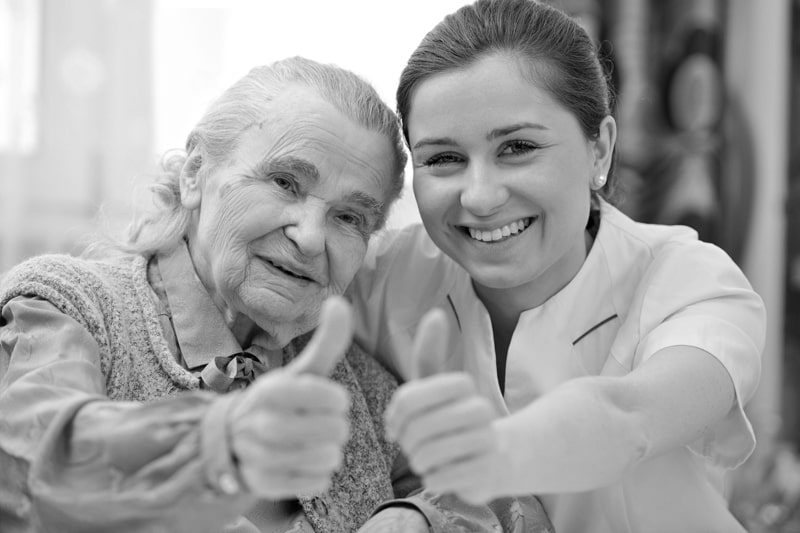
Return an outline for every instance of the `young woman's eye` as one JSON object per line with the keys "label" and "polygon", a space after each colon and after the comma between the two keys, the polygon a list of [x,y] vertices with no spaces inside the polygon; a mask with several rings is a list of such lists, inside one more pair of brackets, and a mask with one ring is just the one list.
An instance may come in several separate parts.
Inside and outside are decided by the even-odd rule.
{"label": "young woman's eye", "polygon": [[441,166],[458,163],[464,161],[461,157],[456,154],[452,153],[440,153],[442,154],[437,154],[424,160],[422,163],[425,166],[433,167],[437,166]]}
{"label": "young woman's eye", "polygon": [[524,155],[536,150],[539,146],[527,141],[512,141],[505,144],[500,151],[500,155],[509,155],[513,156],[520,155]]}

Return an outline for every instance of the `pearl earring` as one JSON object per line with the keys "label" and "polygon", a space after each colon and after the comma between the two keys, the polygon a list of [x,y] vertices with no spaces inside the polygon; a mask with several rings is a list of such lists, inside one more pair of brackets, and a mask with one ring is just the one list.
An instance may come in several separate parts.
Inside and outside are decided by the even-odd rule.
{"label": "pearl earring", "polygon": [[593,184],[595,187],[595,189],[601,189],[606,183],[606,176],[601,174],[593,178]]}

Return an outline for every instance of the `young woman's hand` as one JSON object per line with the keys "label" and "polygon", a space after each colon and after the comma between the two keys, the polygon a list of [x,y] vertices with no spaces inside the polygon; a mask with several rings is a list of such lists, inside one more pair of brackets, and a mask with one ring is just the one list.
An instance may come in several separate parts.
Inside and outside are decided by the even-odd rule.
{"label": "young woman's hand", "polygon": [[328,488],[332,475],[341,465],[343,447],[349,436],[348,410],[350,399],[345,388],[327,378],[338,361],[342,359],[351,342],[353,325],[349,307],[342,298],[326,300],[321,313],[320,325],[304,351],[289,365],[259,378],[247,389],[232,407],[228,428],[232,452],[238,464],[240,475],[249,491],[260,497],[274,499],[293,497],[300,493],[320,492]]}
{"label": "young woman's hand", "polygon": [[488,400],[479,394],[473,378],[464,372],[436,373],[437,361],[441,361],[446,349],[445,317],[435,309],[422,320],[412,351],[412,380],[399,387],[386,411],[386,426],[389,437],[397,441],[408,458],[410,466],[422,479],[426,488],[440,492],[452,492],[471,503],[485,503],[499,494],[503,472],[507,468],[495,423],[499,416]]}

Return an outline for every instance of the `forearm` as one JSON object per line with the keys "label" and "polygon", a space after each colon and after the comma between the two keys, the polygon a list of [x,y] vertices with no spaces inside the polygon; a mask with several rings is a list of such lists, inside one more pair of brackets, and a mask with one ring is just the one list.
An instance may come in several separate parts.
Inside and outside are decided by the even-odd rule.
{"label": "forearm", "polygon": [[[152,531],[156,526],[174,531],[218,531],[252,504],[249,496],[224,494],[210,483],[207,475],[201,428],[210,398],[193,395],[147,404],[111,402],[77,394],[63,403],[63,408],[46,413],[39,409],[37,414],[49,418],[43,433],[28,443],[29,454],[8,455],[21,468],[5,477],[4,483],[27,487],[31,514],[27,519],[58,531],[86,531],[96,526],[105,531]],[[9,441],[3,434],[0,444]]]}
{"label": "forearm", "polygon": [[612,483],[621,477],[628,468],[647,455],[651,445],[644,430],[643,412],[615,398],[615,387],[610,378],[580,378],[561,386],[515,414],[494,422],[500,443],[500,453],[508,458],[508,484],[503,483],[510,493],[553,493],[591,490]]}
{"label": "forearm", "polygon": [[19,298],[4,306],[2,313],[6,325],[0,329],[0,357],[9,362],[0,382],[0,489],[10,499],[0,498],[0,523],[28,524],[22,530],[32,527],[56,531],[117,531],[190,530],[197,519],[198,531],[218,524],[250,502],[239,502],[247,496],[231,497],[221,493],[209,473],[209,465],[218,466],[227,453],[223,423],[224,415],[211,406],[225,405],[224,401],[211,394],[191,393],[150,403],[110,401],[106,394],[106,384],[100,369],[100,351],[96,342],[83,327],[44,300]]}
{"label": "forearm", "polygon": [[715,357],[696,347],[677,345],[658,351],[633,372],[621,377],[585,377],[568,382],[511,416],[496,422],[502,453],[508,453],[514,491],[540,493],[590,490],[616,481],[633,465],[644,458],[689,444],[703,435],[735,407],[735,390],[729,374]]}

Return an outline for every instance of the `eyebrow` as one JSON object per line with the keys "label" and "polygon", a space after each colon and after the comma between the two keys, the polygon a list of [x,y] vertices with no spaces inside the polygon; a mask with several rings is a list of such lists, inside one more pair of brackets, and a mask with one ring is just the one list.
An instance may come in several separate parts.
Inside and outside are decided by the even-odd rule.
{"label": "eyebrow", "polygon": [[486,137],[487,141],[513,133],[522,129],[528,129],[545,130],[549,129],[540,124],[528,122],[520,122],[501,128],[494,129],[489,132]]}
{"label": "eyebrow", "polygon": [[269,175],[270,173],[284,171],[302,175],[315,182],[319,181],[320,175],[318,168],[308,160],[292,156],[279,156],[274,158],[270,158],[263,160],[256,165],[256,171],[263,176]]}
{"label": "eyebrow", "polygon": [[[285,171],[303,175],[312,181],[317,182],[320,180],[320,173],[317,167],[311,162],[305,159],[292,156],[280,156],[274,158],[263,160],[256,167],[256,171],[260,174],[266,176],[273,172]],[[354,191],[347,195],[344,200],[350,203],[355,204],[368,211],[382,223],[384,216],[384,203],[378,200],[372,196],[362,191]]]}
{"label": "eyebrow", "polygon": [[345,201],[355,204],[368,211],[378,221],[378,225],[382,224],[384,220],[384,203],[379,201],[370,195],[362,191],[354,191],[346,196]]}
{"label": "eyebrow", "polygon": [[[513,133],[522,129],[526,129],[547,130],[548,128],[540,124],[528,122],[522,122],[491,130],[486,136],[486,140],[491,140]],[[434,138],[423,138],[411,148],[414,150],[431,145],[440,145],[457,144],[454,139],[447,137]]]}

